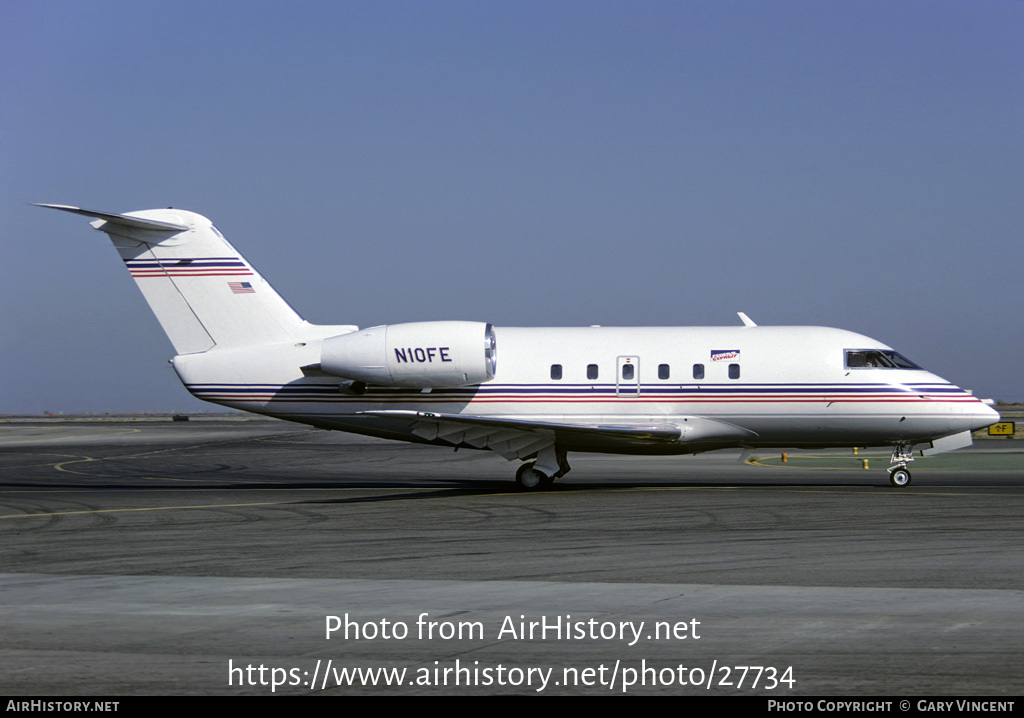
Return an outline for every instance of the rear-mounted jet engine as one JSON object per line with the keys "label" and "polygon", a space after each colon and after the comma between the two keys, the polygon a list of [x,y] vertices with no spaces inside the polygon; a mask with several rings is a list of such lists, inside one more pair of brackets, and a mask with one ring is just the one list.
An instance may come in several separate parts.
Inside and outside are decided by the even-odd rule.
{"label": "rear-mounted jet engine", "polygon": [[368,385],[389,387],[434,388],[456,387],[480,384],[494,378],[496,362],[496,343],[492,325],[479,322],[450,321],[434,321],[377,326],[329,338],[323,341],[320,369],[326,373]]}

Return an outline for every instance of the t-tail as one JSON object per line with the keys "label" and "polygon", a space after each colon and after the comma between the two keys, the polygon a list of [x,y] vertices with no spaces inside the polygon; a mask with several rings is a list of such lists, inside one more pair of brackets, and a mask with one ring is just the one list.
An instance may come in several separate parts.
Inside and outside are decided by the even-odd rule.
{"label": "t-tail", "polygon": [[202,353],[216,347],[223,349],[300,340],[310,327],[277,293],[232,246],[208,219],[196,213],[174,209],[158,209],[119,214],[111,214],[62,205],[39,204],[46,207],[94,218],[92,226],[108,235],[179,355]]}

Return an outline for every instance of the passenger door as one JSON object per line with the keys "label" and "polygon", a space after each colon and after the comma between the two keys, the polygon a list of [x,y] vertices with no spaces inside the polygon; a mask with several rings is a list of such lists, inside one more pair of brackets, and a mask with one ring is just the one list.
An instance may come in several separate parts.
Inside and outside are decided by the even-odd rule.
{"label": "passenger door", "polygon": [[616,386],[616,394],[620,397],[635,397],[639,395],[639,356],[618,356],[617,361]]}

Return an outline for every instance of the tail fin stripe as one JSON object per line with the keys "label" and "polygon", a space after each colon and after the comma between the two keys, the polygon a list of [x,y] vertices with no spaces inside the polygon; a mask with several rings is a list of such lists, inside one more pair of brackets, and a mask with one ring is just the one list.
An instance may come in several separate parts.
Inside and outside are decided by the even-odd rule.
{"label": "tail fin stripe", "polygon": [[200,266],[209,267],[246,267],[245,263],[237,259],[226,258],[222,259],[185,259],[163,260],[126,260],[126,264],[130,269],[135,268],[152,267],[156,268],[163,267],[196,267]]}
{"label": "tail fin stripe", "polygon": [[124,260],[127,266],[144,265],[171,266],[181,264],[201,263],[210,264],[220,263],[241,266],[245,266],[243,262],[237,257],[212,257],[210,258],[185,258],[163,259],[128,259]]}
{"label": "tail fin stripe", "polygon": [[253,272],[247,270],[214,272],[210,271],[162,270],[135,270],[131,272],[131,276],[138,278],[153,277],[162,277],[166,276],[175,277],[188,277],[231,276],[253,276]]}
{"label": "tail fin stripe", "polygon": [[166,277],[253,276],[254,272],[242,261],[236,257],[215,258],[135,259],[124,260],[131,275],[136,278],[153,277]]}

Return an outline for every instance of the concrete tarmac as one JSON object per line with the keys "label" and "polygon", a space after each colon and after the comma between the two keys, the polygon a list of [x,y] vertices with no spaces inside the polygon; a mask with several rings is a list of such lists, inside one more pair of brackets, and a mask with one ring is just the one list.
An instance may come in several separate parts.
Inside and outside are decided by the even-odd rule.
{"label": "concrete tarmac", "polygon": [[912,486],[894,490],[886,478],[887,452],[790,452],[785,463],[774,453],[743,464],[737,451],[678,458],[569,455],[574,470],[546,493],[519,493],[511,482],[515,466],[492,454],[381,441],[271,421],[0,424],[0,691],[3,695],[271,694],[380,695],[497,694],[665,694],[807,696],[1019,695],[1024,687],[1024,442],[991,440],[952,454],[915,461]]}

